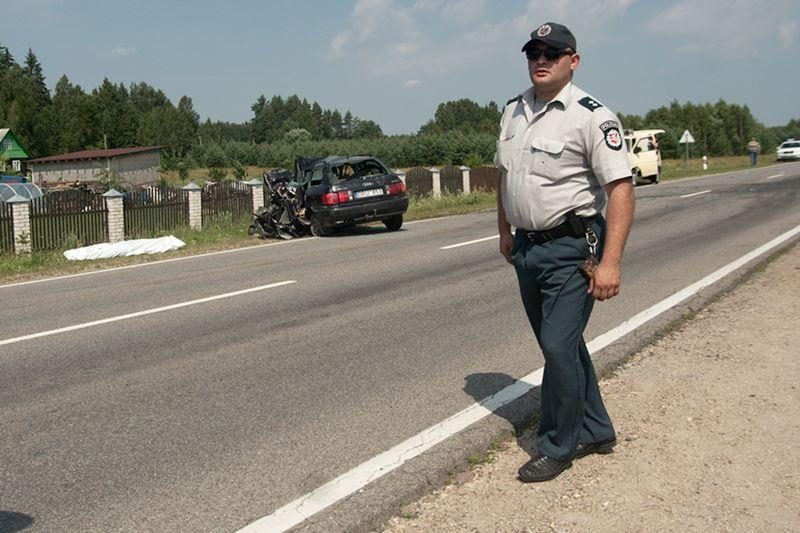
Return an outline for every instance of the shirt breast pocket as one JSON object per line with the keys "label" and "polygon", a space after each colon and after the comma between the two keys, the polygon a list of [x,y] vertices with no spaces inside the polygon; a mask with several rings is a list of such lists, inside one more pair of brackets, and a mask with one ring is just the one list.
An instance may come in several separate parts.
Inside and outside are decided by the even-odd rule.
{"label": "shirt breast pocket", "polygon": [[563,141],[541,137],[533,137],[531,144],[533,153],[534,165],[534,174],[546,177],[554,181],[558,180],[560,176],[559,168],[562,163],[562,157],[566,143]]}
{"label": "shirt breast pocket", "polygon": [[515,166],[515,162],[518,158],[518,152],[520,148],[518,136],[517,138],[513,135],[505,139],[499,140],[496,143],[496,155],[497,157],[496,164],[507,172]]}

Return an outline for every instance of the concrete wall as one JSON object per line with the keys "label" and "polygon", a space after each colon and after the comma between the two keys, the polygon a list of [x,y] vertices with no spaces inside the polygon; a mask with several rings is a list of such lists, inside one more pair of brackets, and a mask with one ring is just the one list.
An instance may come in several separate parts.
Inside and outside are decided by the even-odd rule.
{"label": "concrete wall", "polygon": [[105,161],[93,160],[87,160],[85,161],[74,161],[43,163],[31,163],[32,181],[36,184],[41,186],[46,182],[51,185],[61,181],[69,183],[79,180],[83,182],[96,181],[98,178],[94,177],[105,169]]}
{"label": "concrete wall", "polygon": [[56,184],[60,180],[65,183],[73,183],[77,180],[81,182],[97,182],[99,178],[108,168],[119,175],[120,182],[136,186],[158,182],[159,178],[160,154],[156,151],[120,156],[109,160],[101,159],[30,164],[34,183],[41,186],[45,180],[49,185]]}
{"label": "concrete wall", "polygon": [[144,152],[146,153],[135,154],[114,158],[111,162],[111,169],[119,174],[121,182],[136,185],[143,185],[158,182],[160,178],[158,171],[160,164],[160,157],[159,152]]}

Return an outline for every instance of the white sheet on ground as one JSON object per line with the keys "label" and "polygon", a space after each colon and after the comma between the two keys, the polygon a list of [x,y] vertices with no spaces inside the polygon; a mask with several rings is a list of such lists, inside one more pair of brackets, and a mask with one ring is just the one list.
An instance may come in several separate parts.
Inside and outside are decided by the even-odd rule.
{"label": "white sheet on ground", "polygon": [[171,236],[151,239],[143,239],[123,241],[116,243],[103,243],[90,246],[67,250],[62,254],[69,260],[82,260],[110,258],[146,254],[150,254],[161,253],[178,249],[186,245],[184,242],[170,235]]}

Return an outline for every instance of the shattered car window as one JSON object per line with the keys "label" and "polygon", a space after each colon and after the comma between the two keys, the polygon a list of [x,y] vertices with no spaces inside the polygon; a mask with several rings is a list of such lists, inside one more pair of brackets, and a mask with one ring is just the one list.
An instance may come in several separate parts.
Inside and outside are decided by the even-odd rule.
{"label": "shattered car window", "polygon": [[349,163],[331,168],[331,175],[332,182],[357,178],[361,179],[372,176],[387,174],[389,171],[383,167],[376,160],[369,160],[361,162]]}
{"label": "shattered car window", "polygon": [[324,169],[320,167],[321,168],[316,168],[312,171],[309,184],[312,186],[322,184],[324,176]]}

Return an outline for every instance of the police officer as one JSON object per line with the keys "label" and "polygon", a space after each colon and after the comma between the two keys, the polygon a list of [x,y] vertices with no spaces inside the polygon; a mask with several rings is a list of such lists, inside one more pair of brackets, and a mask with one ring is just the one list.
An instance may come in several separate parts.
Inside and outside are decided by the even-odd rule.
{"label": "police officer", "polygon": [[518,475],[523,482],[537,482],[554,478],[571,466],[573,460],[594,453],[610,453],[616,443],[615,431],[601,397],[594,369],[583,336],[595,300],[606,300],[618,294],[620,285],[620,262],[632,221],[634,208],[633,183],[619,120],[610,110],[571,82],[580,60],[574,35],[564,25],[548,22],[535,29],[521,50],[526,53],[532,87],[509,102],[504,109],[495,160],[502,174],[498,195],[498,221],[501,253],[516,269],[523,305],[546,362],[541,389],[541,414],[536,439],[538,455],[521,467]]}

